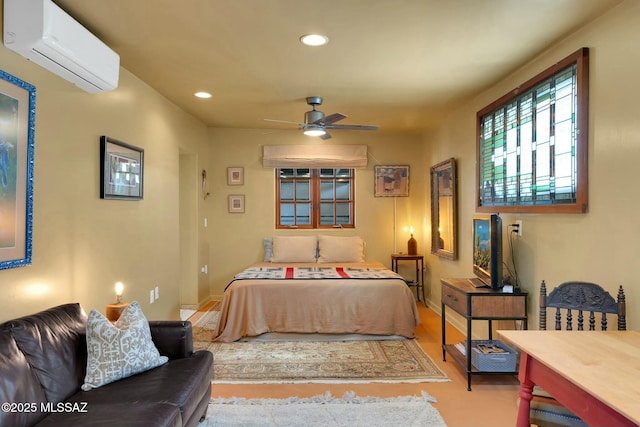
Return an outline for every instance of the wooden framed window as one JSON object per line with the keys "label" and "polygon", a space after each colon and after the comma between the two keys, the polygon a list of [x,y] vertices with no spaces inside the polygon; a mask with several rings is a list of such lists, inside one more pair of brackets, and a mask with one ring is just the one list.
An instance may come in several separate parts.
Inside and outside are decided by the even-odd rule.
{"label": "wooden framed window", "polygon": [[356,225],[354,219],[355,191],[355,170],[346,168],[322,168],[318,169],[300,168],[281,168],[276,170],[276,228],[352,228]]}
{"label": "wooden framed window", "polygon": [[583,213],[587,211],[588,183],[587,158],[588,142],[588,48],[582,48],[477,113],[477,212],[562,213]]}

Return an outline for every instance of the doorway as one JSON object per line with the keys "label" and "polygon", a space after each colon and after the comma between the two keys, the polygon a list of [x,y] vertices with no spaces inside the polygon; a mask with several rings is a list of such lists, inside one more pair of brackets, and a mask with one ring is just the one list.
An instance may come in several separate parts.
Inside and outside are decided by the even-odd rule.
{"label": "doorway", "polygon": [[180,277],[180,310],[198,310],[198,197],[198,179],[197,156],[181,149],[179,156],[179,213]]}

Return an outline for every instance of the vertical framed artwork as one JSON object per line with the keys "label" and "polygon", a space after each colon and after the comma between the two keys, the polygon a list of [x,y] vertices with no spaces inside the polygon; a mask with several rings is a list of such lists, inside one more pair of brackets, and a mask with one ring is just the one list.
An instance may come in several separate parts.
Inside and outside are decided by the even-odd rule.
{"label": "vertical framed artwork", "polygon": [[228,175],[227,177],[228,185],[244,185],[244,174],[243,167],[228,167],[227,170]]}
{"label": "vertical framed artwork", "polygon": [[229,195],[228,200],[228,213],[245,213],[245,195]]}
{"label": "vertical framed artwork", "polygon": [[382,165],[374,165],[374,197],[409,197],[409,165],[390,165],[386,166]]}
{"label": "vertical framed artwork", "polygon": [[129,144],[114,139],[107,136],[101,136],[100,157],[101,162],[100,185],[100,198],[105,199],[140,200],[143,198],[143,180],[144,158],[144,150]]}
{"label": "vertical framed artwork", "polygon": [[34,173],[35,92],[35,87],[10,74],[0,70],[0,269],[14,268],[31,264],[32,256],[33,185]]}

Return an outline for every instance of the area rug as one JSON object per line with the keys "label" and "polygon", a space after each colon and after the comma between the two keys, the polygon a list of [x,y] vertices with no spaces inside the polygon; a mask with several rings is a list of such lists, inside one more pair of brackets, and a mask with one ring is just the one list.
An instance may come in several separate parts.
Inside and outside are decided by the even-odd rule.
{"label": "area rug", "polygon": [[194,344],[197,348],[195,349],[202,349],[212,342],[214,337],[214,332],[219,316],[219,310],[216,310],[220,303],[216,303],[211,310],[206,311],[202,316],[192,323],[193,340]]}
{"label": "area rug", "polygon": [[194,348],[210,350],[214,356],[214,366],[213,383],[240,384],[327,383],[413,383],[450,381],[446,375],[420,347],[416,340],[334,341],[259,341],[224,343],[212,343],[211,329],[215,328],[216,312],[210,311],[193,325]]}
{"label": "area rug", "polygon": [[212,399],[208,408],[207,417],[198,427],[250,426],[254,427],[281,426],[298,427],[325,427],[338,426],[351,427],[392,426],[420,426],[447,427],[438,411],[429,404],[436,400],[423,391],[421,397],[409,396],[389,398],[359,397],[352,392],[348,392],[341,398],[335,398],[329,393],[308,398],[266,399]]}

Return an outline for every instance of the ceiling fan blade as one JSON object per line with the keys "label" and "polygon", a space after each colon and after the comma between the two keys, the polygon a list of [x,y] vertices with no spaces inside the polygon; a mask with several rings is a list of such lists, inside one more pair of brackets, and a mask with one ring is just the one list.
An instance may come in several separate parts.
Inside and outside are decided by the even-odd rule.
{"label": "ceiling fan blade", "polygon": [[329,129],[333,129],[354,130],[369,130],[373,131],[378,130],[378,126],[372,125],[368,125],[346,124],[337,124],[335,125],[327,125],[326,128]]}
{"label": "ceiling fan blade", "polygon": [[325,132],[325,134],[321,135],[320,138],[324,140],[326,140],[331,138],[333,137],[329,134],[331,133]]}
{"label": "ceiling fan blade", "polygon": [[325,125],[328,125],[344,119],[348,117],[347,116],[343,114],[339,113],[335,113],[325,117],[324,121]]}
{"label": "ceiling fan blade", "polygon": [[305,126],[305,124],[300,123],[296,122],[279,120],[271,119],[266,119],[265,117],[264,121],[268,121],[273,122],[290,124],[294,124],[298,126]]}

